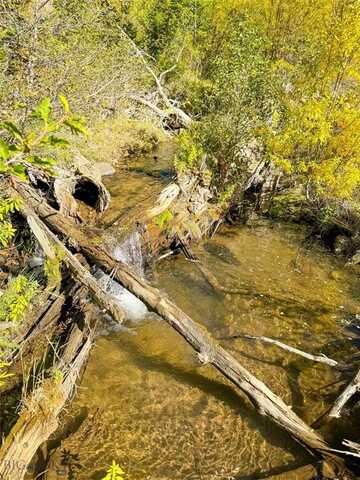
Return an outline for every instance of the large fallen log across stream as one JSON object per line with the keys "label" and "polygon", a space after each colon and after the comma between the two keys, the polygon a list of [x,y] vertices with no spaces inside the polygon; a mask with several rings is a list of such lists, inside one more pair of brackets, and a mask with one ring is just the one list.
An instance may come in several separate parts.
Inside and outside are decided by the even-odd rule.
{"label": "large fallen log across stream", "polygon": [[10,195],[21,197],[26,205],[32,208],[41,219],[55,232],[74,245],[93,263],[99,266],[109,273],[127,289],[145,303],[148,307],[159,315],[187,341],[198,354],[199,360],[204,364],[211,364],[229,380],[243,391],[251,401],[258,409],[261,414],[266,416],[297,440],[314,454],[322,457],[325,471],[325,478],[334,478],[351,479],[351,475],[347,470],[343,459],[339,454],[352,454],[348,452],[337,452],[330,447],[323,437],[309,426],[287,405],[264,384],[239,363],[235,358],[219,345],[205,328],[194,321],[158,290],[134,273],[131,268],[121,262],[115,260],[102,244],[103,240],[96,231],[75,224],[55,210],[29,185],[14,180],[8,190]]}
{"label": "large fallen log across stream", "polygon": [[115,298],[105,292],[99,285],[96,279],[90,273],[80,262],[46,226],[29,207],[23,205],[20,210],[27,220],[30,228],[34,235],[45,252],[50,256],[55,255],[54,246],[56,246],[60,249],[64,261],[70,271],[79,282],[89,290],[96,302],[103,310],[111,315],[116,322],[122,323],[125,317],[124,312],[119,303]]}

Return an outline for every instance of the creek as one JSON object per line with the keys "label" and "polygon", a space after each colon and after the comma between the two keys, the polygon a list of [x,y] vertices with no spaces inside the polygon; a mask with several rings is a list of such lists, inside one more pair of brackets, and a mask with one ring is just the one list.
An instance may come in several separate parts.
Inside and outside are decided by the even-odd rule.
{"label": "creek", "polygon": [[[209,366],[200,366],[192,349],[156,315],[145,310],[116,285],[107,283],[124,306],[129,318],[124,329],[106,328],[96,342],[75,399],[62,418],[62,426],[53,443],[61,446],[63,473],[49,472],[50,479],[100,480],[112,459],[119,463],[132,480],[251,480],[279,471],[284,467],[304,464],[311,459],[304,449],[269,421],[258,414],[250,403]],[[234,288],[246,287],[251,293],[232,295],[214,291],[194,265],[182,256],[173,256],[156,263],[151,272],[143,272],[155,286],[159,288],[195,320],[204,325],[253,373],[262,380],[309,424],[316,420],[332,403],[339,391],[339,385],[328,386],[339,378],[328,366],[312,362],[270,345],[243,339],[227,340],[230,336],[244,333],[272,337],[311,353],[322,353],[337,360],[345,360],[357,352],[357,334],[352,327],[360,310],[360,284],[356,274],[344,268],[344,260],[334,257],[324,246],[309,238],[307,226],[276,223],[259,217],[246,226],[222,226],[214,238],[193,246],[194,253],[222,284]],[[130,208],[141,208],[143,201],[164,186],[172,175],[167,166],[171,151],[156,157],[150,156],[136,162],[127,173],[122,170],[105,180],[112,195],[112,204],[102,221],[104,228],[115,221],[120,224]],[[344,435],[356,441],[360,433],[360,417],[355,409],[352,414],[327,425],[323,430],[329,440],[336,441]],[[120,258],[143,269],[135,236],[118,245]]]}

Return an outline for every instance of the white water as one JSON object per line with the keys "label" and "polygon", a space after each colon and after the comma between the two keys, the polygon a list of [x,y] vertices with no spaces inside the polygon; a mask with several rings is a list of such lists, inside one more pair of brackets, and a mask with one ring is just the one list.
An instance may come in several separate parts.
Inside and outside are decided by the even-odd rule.
{"label": "white water", "polygon": [[117,261],[120,261],[132,267],[136,272],[136,273],[142,277],[144,277],[144,266],[143,257],[141,249],[141,240],[140,235],[136,230],[121,244],[115,247],[112,254]]}
{"label": "white water", "polygon": [[[141,320],[147,315],[148,310],[144,303],[117,282],[111,278],[111,275],[106,274],[100,269],[98,269],[95,274],[103,290],[115,297],[124,311],[128,320],[135,321]],[[144,278],[144,263],[141,249],[140,236],[138,232],[133,232],[122,244],[115,246],[112,252],[112,255],[116,260],[121,261],[133,268],[138,275]]]}

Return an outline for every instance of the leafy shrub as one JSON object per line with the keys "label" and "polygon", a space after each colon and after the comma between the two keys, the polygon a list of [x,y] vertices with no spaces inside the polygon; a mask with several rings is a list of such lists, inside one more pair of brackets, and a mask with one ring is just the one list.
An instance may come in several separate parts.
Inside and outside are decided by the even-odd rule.
{"label": "leafy shrub", "polygon": [[31,301],[36,293],[38,288],[38,282],[29,279],[23,275],[19,275],[19,276],[11,280],[7,288],[0,297],[0,322],[10,322],[16,324],[20,322],[23,318],[25,313],[29,306]]}
{"label": "leafy shrub", "polygon": [[12,121],[4,121],[0,125],[0,174],[8,174],[17,176],[24,180],[27,180],[26,169],[27,165],[33,165],[45,170],[51,171],[56,162],[53,151],[59,148],[65,148],[69,147],[69,141],[58,134],[65,129],[69,130],[73,134],[87,135],[84,119],[72,113],[67,99],[61,94],[58,99],[62,107],[62,113],[55,118],[53,114],[54,108],[50,98],[45,98],[39,103],[25,123],[28,128],[24,131]]}
{"label": "leafy shrub", "polygon": [[16,231],[9,220],[9,215],[20,209],[21,203],[21,199],[0,198],[0,248],[5,248],[13,237]]}

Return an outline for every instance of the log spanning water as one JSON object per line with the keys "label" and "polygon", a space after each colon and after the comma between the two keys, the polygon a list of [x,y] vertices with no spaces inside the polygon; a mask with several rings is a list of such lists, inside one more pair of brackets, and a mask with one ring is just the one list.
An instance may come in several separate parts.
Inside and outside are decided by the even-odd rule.
{"label": "log spanning water", "polygon": [[109,273],[127,289],[148,306],[152,310],[157,313],[189,343],[198,353],[199,361],[211,364],[229,380],[243,391],[262,414],[268,417],[279,426],[312,451],[323,458],[329,477],[351,478],[345,468],[343,461],[321,436],[296,415],[292,409],[287,405],[265,385],[240,364],[233,356],[218,344],[204,327],[195,322],[160,292],[149,284],[125,264],[114,259],[103,247],[97,233],[82,227],[76,226],[44,202],[34,190],[28,185],[17,183],[14,191],[22,197],[26,204],[31,206],[52,230],[71,239],[71,243],[77,246],[88,259]]}

